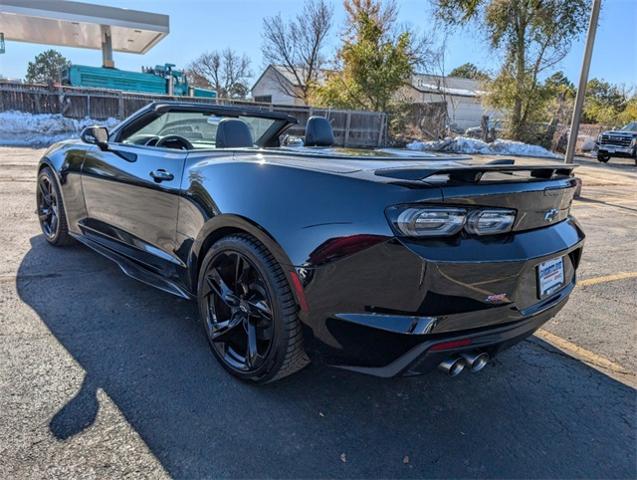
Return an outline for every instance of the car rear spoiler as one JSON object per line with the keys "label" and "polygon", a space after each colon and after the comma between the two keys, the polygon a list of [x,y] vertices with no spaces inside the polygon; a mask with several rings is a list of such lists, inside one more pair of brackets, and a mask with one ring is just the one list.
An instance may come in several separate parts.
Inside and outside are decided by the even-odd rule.
{"label": "car rear spoiler", "polygon": [[531,178],[548,179],[559,176],[571,176],[573,170],[577,165],[558,163],[529,164],[515,165],[513,160],[497,160],[483,165],[464,165],[458,164],[450,165],[432,166],[425,168],[386,168],[374,170],[375,175],[409,181],[424,180],[430,177],[441,175],[448,176],[449,181],[455,181],[471,183],[478,183],[484,174],[496,172],[506,174],[512,174],[516,172],[528,172]]}

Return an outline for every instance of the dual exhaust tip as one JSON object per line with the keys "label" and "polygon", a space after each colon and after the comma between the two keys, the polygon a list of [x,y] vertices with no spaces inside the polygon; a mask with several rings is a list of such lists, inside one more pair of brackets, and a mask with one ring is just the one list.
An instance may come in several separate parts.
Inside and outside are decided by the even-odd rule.
{"label": "dual exhaust tip", "polygon": [[487,364],[489,360],[489,355],[484,352],[482,353],[463,353],[456,357],[450,358],[440,363],[438,367],[441,371],[452,377],[459,375],[466,367],[472,372],[477,372],[483,369]]}

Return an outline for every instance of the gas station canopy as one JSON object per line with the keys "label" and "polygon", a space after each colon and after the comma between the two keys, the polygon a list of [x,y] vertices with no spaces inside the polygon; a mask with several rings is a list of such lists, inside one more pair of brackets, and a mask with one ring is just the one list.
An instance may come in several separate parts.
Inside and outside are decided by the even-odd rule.
{"label": "gas station canopy", "polygon": [[169,16],[159,14],[64,0],[0,0],[0,29],[6,40],[103,50],[105,49],[105,31],[108,38],[106,39],[114,51],[144,54],[169,33]]}

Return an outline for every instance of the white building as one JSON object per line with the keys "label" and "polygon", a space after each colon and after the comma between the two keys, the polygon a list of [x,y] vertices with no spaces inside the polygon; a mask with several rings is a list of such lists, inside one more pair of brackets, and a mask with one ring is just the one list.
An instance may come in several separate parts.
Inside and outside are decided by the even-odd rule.
{"label": "white building", "polygon": [[294,75],[288,71],[285,67],[279,66],[269,65],[253,85],[251,92],[254,101],[259,102],[287,105],[297,105],[301,106],[306,105],[301,98],[299,84]]}
{"label": "white building", "polygon": [[[491,120],[498,120],[503,118],[502,112],[485,108],[482,104],[481,97],[483,93],[480,89],[480,82],[475,80],[453,77],[445,77],[433,75],[413,75],[411,81],[398,94],[402,99],[415,103],[429,103],[446,102],[449,119],[449,123],[456,128],[463,130],[470,127],[479,126],[483,115],[489,115]],[[305,105],[299,94],[299,84],[295,77],[283,67],[279,66],[269,65],[254,84],[251,90],[253,99],[259,102],[287,105]]]}
{"label": "white building", "polygon": [[454,77],[445,77],[434,75],[413,75],[410,83],[401,92],[404,98],[414,103],[446,102],[450,125],[462,130],[472,127],[479,126],[483,115],[488,115],[491,120],[501,120],[504,116],[504,112],[484,107],[481,97],[485,94],[480,88],[480,82],[476,80]]}

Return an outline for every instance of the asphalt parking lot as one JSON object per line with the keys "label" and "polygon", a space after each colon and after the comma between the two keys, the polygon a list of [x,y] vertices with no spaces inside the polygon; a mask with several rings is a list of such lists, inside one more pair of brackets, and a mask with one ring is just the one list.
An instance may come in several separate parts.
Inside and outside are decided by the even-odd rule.
{"label": "asphalt parking lot", "polygon": [[536,335],[502,354],[480,374],[464,374],[454,379],[435,374],[412,378],[382,380],[315,365],[284,381],[264,387],[252,387],[231,379],[213,359],[196,319],[196,306],[127,278],[113,263],[82,247],[56,249],[48,246],[39,231],[34,209],[35,165],[43,150],[0,148],[0,331],[0,478],[93,477],[384,478],[388,477],[637,478],[637,327],[637,170],[630,161],[613,159],[607,166],[581,158],[582,197],[573,207],[588,236],[578,286],[565,309]]}

